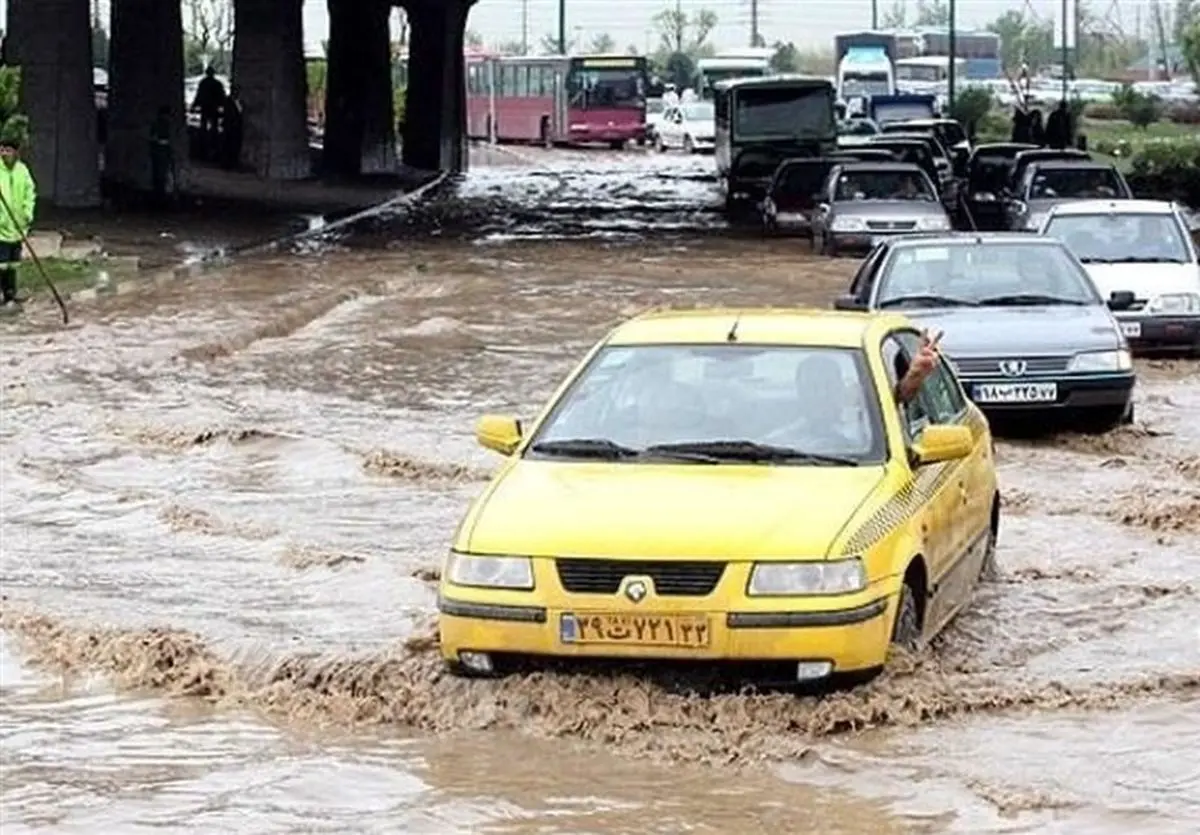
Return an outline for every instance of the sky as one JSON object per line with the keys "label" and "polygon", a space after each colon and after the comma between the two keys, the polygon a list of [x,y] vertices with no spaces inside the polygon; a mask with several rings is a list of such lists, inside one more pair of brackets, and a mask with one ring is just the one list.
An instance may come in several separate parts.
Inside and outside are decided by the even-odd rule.
{"label": "sky", "polygon": [[[565,0],[568,34],[585,42],[604,32],[612,36],[622,51],[633,44],[644,50],[658,42],[650,20],[659,12],[677,5],[688,14],[707,8],[717,14],[718,24],[710,39],[718,47],[731,48],[749,44],[752,0]],[[870,27],[872,0],[757,0],[760,32],[769,44],[780,39],[808,48],[830,46],[835,33]],[[478,0],[472,8],[468,26],[491,44],[521,40],[523,15],[528,19],[528,42],[534,47],[544,35],[558,33],[558,0]],[[978,28],[1007,11],[1029,9],[1046,19],[1053,19],[1063,0],[957,0],[957,15],[961,28]],[[1139,17],[1144,27],[1148,25],[1153,0],[1086,0],[1094,13],[1103,15],[1115,12],[1131,34]],[[309,53],[320,53],[320,43],[329,36],[326,0],[304,0],[305,39]],[[915,11],[917,0],[877,0],[880,16],[898,2]],[[1165,12],[1174,5],[1174,0],[1160,0]],[[6,15],[8,0],[0,0],[0,14]]]}

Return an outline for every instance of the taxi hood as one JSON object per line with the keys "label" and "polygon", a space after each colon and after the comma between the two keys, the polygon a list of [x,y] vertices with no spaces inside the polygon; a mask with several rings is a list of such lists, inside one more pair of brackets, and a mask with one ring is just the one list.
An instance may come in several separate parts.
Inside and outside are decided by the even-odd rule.
{"label": "taxi hood", "polygon": [[580,462],[524,460],[513,463],[481,498],[473,522],[456,545],[476,553],[525,555],[747,560],[759,558],[821,559],[851,516],[883,479],[884,465],[839,466]]}

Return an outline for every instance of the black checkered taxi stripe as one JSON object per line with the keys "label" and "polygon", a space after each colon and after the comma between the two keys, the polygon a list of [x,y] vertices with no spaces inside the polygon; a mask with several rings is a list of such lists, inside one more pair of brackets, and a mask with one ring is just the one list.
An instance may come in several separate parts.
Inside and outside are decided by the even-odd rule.
{"label": "black checkered taxi stripe", "polygon": [[856,554],[864,552],[916,513],[938,490],[949,478],[954,468],[952,461],[921,469],[916,477],[874,512],[847,540],[843,551],[848,554]]}

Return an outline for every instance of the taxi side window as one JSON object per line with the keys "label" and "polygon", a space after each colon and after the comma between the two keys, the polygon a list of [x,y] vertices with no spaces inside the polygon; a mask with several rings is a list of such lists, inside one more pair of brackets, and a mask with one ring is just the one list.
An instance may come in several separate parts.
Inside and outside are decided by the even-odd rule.
{"label": "taxi side window", "polygon": [[[925,381],[922,386],[919,399],[925,411],[926,422],[939,423],[953,423],[959,421],[966,409],[966,402],[959,386],[945,364],[945,358]],[[920,348],[921,337],[911,332],[898,334],[908,356],[914,356]]]}
{"label": "taxi side window", "polygon": [[[882,346],[881,354],[887,372],[890,388],[894,393],[900,381],[907,372],[909,365],[909,354],[899,338],[901,334],[892,334],[886,338]],[[911,441],[916,438],[927,424],[931,422],[922,394],[912,401],[905,403],[897,402],[901,424],[904,429],[907,440]]]}

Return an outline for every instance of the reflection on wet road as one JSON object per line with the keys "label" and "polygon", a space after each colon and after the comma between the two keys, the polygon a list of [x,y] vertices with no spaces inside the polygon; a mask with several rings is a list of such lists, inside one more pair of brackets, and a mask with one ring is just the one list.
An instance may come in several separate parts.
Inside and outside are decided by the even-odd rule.
{"label": "reflection on wet road", "polygon": [[[614,176],[610,154],[603,213],[569,209],[593,174],[552,174],[501,169],[467,179],[461,194],[495,192],[521,222],[494,216],[470,242],[400,237],[378,225],[347,244],[391,236],[395,245],[239,261],[226,271],[77,309],[78,326],[56,331],[49,307],[0,333],[5,366],[0,444],[3,526],[0,738],[6,831],[128,831],[149,826],[235,832],[982,832],[1193,832],[1200,828],[1200,661],[1195,560],[1200,533],[1200,374],[1190,361],[1141,362],[1137,425],[1105,436],[1000,442],[1005,511],[999,556],[1002,572],[926,658],[907,660],[875,684],[817,701],[778,694],[682,696],[635,677],[542,676],[466,683],[442,676],[430,646],[434,572],[465,506],[497,461],[473,445],[470,428],[481,410],[531,415],[585,349],[615,321],[653,305],[827,303],[845,284],[855,264],[811,259],[803,242],[737,241],[703,232],[624,240],[532,240],[539,210],[576,236],[597,215],[621,224],[623,188],[671,218],[711,215],[712,185],[697,181],[712,161],[634,156],[626,178]],[[438,212],[466,212],[451,199]]]}

